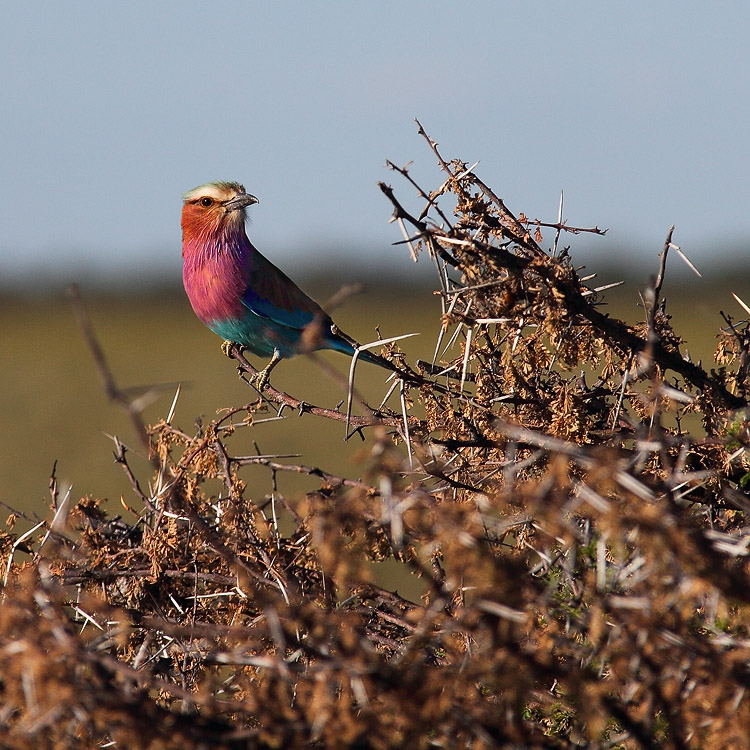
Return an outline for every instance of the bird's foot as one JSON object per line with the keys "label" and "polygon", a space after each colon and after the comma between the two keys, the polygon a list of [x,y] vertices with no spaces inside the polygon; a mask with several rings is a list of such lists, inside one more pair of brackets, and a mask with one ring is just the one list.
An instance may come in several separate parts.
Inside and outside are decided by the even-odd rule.
{"label": "bird's foot", "polygon": [[281,360],[281,358],[277,350],[274,353],[271,359],[264,369],[258,372],[250,378],[249,382],[260,392],[262,392],[268,384],[270,373]]}
{"label": "bird's foot", "polygon": [[260,392],[261,392],[265,389],[269,382],[271,367],[267,366],[264,369],[257,372],[248,379],[249,384],[254,387]]}
{"label": "bird's foot", "polygon": [[221,350],[227,357],[232,358],[232,354],[231,349],[235,342],[234,342],[226,338],[221,345]]}

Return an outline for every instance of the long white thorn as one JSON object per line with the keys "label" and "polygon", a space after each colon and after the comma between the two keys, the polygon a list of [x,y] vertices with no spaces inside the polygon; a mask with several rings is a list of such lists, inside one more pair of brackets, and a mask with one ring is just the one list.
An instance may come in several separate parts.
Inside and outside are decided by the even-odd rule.
{"label": "long white thorn", "polygon": [[558,243],[561,232],[561,227],[563,219],[564,192],[561,188],[560,195],[559,205],[558,212],[558,227],[556,231],[553,247],[552,255],[556,257],[557,253]]}
{"label": "long white thorn", "polygon": [[466,336],[465,347],[460,384],[460,390],[463,391],[465,381],[466,377],[471,345],[473,334],[473,326],[468,328]]}
{"label": "long white thorn", "polygon": [[385,405],[392,394],[398,385],[399,381],[394,379],[390,387],[382,401],[379,407],[381,411]]}
{"label": "long white thorn", "polygon": [[181,390],[181,382],[177,387],[173,401],[167,416],[166,423],[171,424],[175,411],[177,403]]}
{"label": "long white thorn", "polygon": [[679,246],[678,246],[670,242],[670,247],[674,250],[688,267],[700,278],[703,276],[695,266],[684,253]]}
{"label": "long white thorn", "polygon": [[348,440],[350,433],[350,422],[351,418],[353,394],[355,370],[360,350],[359,348],[355,348],[354,353],[351,360],[348,381],[347,404],[345,428],[345,435]]}
{"label": "long white thorn", "polygon": [[355,354],[358,351],[367,350],[376,347],[419,335],[420,333],[416,332],[392,337],[384,339],[378,339],[368,343],[359,345],[355,350]]}
{"label": "long white thorn", "polygon": [[418,261],[418,256],[416,251],[414,247],[404,224],[403,220],[399,217],[397,220],[409,249],[411,258],[415,263]]}
{"label": "long white thorn", "polygon": [[407,447],[410,471],[413,471],[413,459],[411,446],[407,412],[405,394],[405,389],[403,380],[400,380],[400,397],[402,409],[404,426],[404,435]]}
{"label": "long white thorn", "polygon": [[734,298],[747,313],[750,314],[750,308],[738,295],[733,292],[732,291],[732,295]]}
{"label": "long white thorn", "polygon": [[348,382],[346,421],[346,436],[348,437],[350,433],[350,425],[352,409],[353,396],[355,372],[356,365],[360,352],[373,348],[401,340],[418,335],[418,333],[411,333],[392,337],[385,339],[380,339],[364,344],[355,347],[350,366]]}
{"label": "long white thorn", "polygon": [[[431,364],[435,365],[438,355],[439,350],[445,333],[447,329],[447,325],[445,328],[442,324],[438,336],[436,346]],[[453,311],[456,304],[459,298],[456,294],[453,298],[448,309],[447,314],[450,315]]]}

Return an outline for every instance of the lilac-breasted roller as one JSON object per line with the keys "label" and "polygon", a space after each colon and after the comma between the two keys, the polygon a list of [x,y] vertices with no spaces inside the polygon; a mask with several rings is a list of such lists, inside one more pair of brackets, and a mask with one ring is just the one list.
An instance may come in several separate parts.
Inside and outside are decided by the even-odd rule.
{"label": "lilac-breasted roller", "polygon": [[[252,245],[245,232],[246,208],[259,200],[238,183],[217,181],[193,189],[183,196],[182,229],[183,280],[186,293],[198,318],[225,341],[221,348],[228,354],[231,343],[237,343],[258,356],[271,356],[270,362],[253,380],[260,391],[265,387],[271,370],[283,358],[319,349],[332,349],[352,356],[358,344],[337,328],[330,317],[290,279]],[[393,371],[393,365],[379,356],[363,350],[358,357]]]}

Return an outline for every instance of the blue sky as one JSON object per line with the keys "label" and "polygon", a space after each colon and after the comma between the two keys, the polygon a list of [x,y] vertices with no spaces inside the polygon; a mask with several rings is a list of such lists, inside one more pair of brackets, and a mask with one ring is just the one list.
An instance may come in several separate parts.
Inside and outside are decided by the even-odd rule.
{"label": "blue sky", "polygon": [[4,3],[0,31],[0,153],[3,159],[0,186],[0,270],[3,278],[50,278],[68,281],[90,274],[109,279],[180,278],[180,193],[211,179],[239,180],[261,200],[251,211],[250,236],[264,253],[289,270],[358,264],[377,269],[409,269],[405,251],[390,245],[401,238],[375,182],[390,181],[407,203],[413,194],[383,163],[414,161],[414,175],[430,189],[443,180],[412,119],[417,116],[447,156],[480,161],[478,171],[515,212],[554,221],[561,188],[565,190],[566,219],[573,225],[609,227],[607,239],[570,238],[588,260],[612,257],[655,258],[670,224],[676,224],[675,239],[700,267],[744,255],[750,239],[749,53],[750,7],[747,3],[646,2],[610,3],[470,2],[293,2],[197,3],[132,1],[128,3]]}

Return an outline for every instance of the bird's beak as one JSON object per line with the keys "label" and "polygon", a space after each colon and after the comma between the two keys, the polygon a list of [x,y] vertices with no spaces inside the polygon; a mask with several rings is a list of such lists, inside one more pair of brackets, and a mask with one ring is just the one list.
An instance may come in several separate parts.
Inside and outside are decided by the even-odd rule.
{"label": "bird's beak", "polygon": [[226,202],[223,205],[227,212],[231,212],[245,208],[246,206],[259,203],[258,198],[250,194],[240,194]]}

